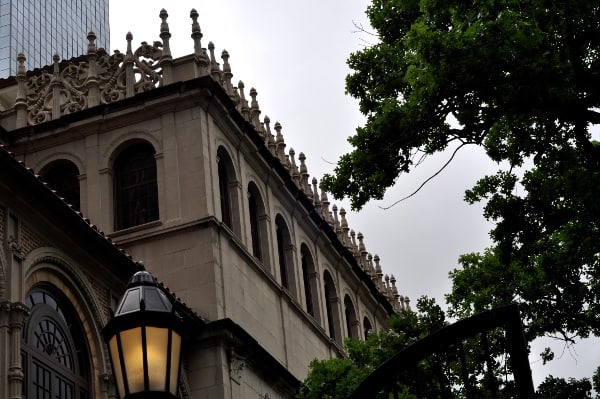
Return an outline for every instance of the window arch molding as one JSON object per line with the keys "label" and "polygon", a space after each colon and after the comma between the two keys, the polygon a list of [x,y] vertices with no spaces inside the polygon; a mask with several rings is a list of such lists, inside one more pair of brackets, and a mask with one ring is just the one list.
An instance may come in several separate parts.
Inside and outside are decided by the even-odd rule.
{"label": "window arch molding", "polygon": [[269,270],[271,266],[270,258],[269,233],[270,217],[267,211],[263,198],[265,198],[256,184],[252,181],[250,181],[247,188],[248,210],[248,216],[250,232],[250,248],[253,255],[263,263]]}
{"label": "window arch molding", "polygon": [[33,169],[39,174],[46,168],[51,164],[57,161],[67,161],[73,163],[77,168],[80,172],[80,175],[85,175],[87,170],[86,164],[82,158],[77,154],[69,152],[61,151],[60,152],[56,152],[42,158],[37,162],[33,165]]}
{"label": "window arch molding", "polygon": [[90,397],[101,397],[101,393],[106,387],[101,386],[101,382],[96,373],[100,371],[109,369],[109,361],[103,348],[101,330],[108,320],[107,309],[101,309],[91,287],[83,276],[74,268],[63,254],[53,248],[37,248],[29,254],[25,266],[26,273],[23,293],[28,293],[41,284],[45,286],[50,286],[60,291],[65,301],[69,302],[73,307],[81,324],[81,328],[88,353],[88,359],[90,372],[89,389]]}
{"label": "window arch molding", "polygon": [[106,150],[102,153],[102,157],[99,161],[99,166],[101,170],[112,168],[115,159],[121,150],[133,143],[147,143],[153,147],[157,158],[162,158],[163,150],[161,142],[157,137],[145,131],[131,131],[118,136],[108,144]]}

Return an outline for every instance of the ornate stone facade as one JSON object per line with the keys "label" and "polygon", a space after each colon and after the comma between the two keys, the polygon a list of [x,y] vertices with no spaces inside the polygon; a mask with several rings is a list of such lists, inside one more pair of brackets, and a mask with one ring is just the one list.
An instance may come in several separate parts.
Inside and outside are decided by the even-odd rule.
{"label": "ornate stone facade", "polygon": [[[26,73],[22,54],[15,84],[0,85],[2,138],[6,147],[51,185],[57,195],[77,205],[38,210],[33,217],[15,210],[9,200],[0,195],[0,212],[5,220],[0,229],[6,266],[0,269],[0,291],[8,299],[6,310],[26,301],[31,292],[60,292],[65,303],[70,303],[81,324],[81,342],[88,342],[89,383],[81,379],[93,397],[104,398],[114,395],[103,345],[97,337],[108,316],[108,309],[120,294],[130,272],[138,267],[128,256],[143,260],[145,267],[169,286],[194,315],[194,335],[184,356],[181,397],[291,397],[312,359],[343,355],[343,338],[364,338],[371,330],[383,328],[388,314],[409,308],[409,301],[398,293],[395,277],[383,275],[380,258],[367,252],[363,235],[349,228],[346,211],[333,206],[314,178],[310,180],[305,155],[286,148],[281,124],[261,115],[256,89],[250,88],[247,100],[244,83],[233,84],[229,54],[224,49],[218,62],[212,42],[203,49],[197,11],[191,10],[193,53],[174,60],[170,53],[168,14],[161,10],[160,40],[133,50],[131,34],[127,34],[127,53],[108,55],[95,47],[95,34],[88,34],[88,54],[65,62],[55,55],[53,65]],[[6,380],[15,399],[22,384],[30,384],[14,356],[0,364],[0,377]],[[20,343],[10,340],[19,327],[0,312],[0,345],[14,350]],[[70,232],[70,223],[77,224],[76,234],[68,233],[63,237],[51,228],[55,212],[74,215],[59,225]],[[119,269],[97,249],[106,244],[125,267]],[[49,188],[31,174],[29,184],[50,196]],[[6,100],[6,93],[15,93],[13,103]]]}

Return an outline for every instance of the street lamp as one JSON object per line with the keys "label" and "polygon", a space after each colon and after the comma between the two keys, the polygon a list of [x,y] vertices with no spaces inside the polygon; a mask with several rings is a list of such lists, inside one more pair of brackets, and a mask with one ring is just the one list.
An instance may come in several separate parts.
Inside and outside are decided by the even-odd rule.
{"label": "street lamp", "polygon": [[139,271],[132,276],[114,315],[102,331],[104,339],[107,344],[120,399],[149,398],[176,398],[178,382],[183,325],[181,318],[176,314],[173,300],[157,283],[154,277],[146,271]]}

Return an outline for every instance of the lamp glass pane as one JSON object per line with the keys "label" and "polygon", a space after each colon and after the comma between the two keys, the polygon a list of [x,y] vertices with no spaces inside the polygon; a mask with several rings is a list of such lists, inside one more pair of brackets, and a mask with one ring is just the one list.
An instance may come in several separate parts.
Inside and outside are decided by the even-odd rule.
{"label": "lamp glass pane", "polygon": [[177,395],[177,387],[179,368],[181,349],[181,336],[174,331],[172,333],[171,363],[170,378],[170,391],[173,395]]}
{"label": "lamp glass pane", "polygon": [[121,338],[122,350],[129,389],[129,394],[144,391],[144,379],[142,341],[141,327],[138,327],[121,332]]}
{"label": "lamp glass pane", "polygon": [[117,341],[117,335],[114,335],[109,342],[109,349],[113,367],[113,371],[116,381],[119,397],[123,398],[125,393],[124,390],[124,386],[122,370],[119,355]]}
{"label": "lamp glass pane", "polygon": [[168,332],[168,328],[146,327],[147,358],[148,362],[148,367],[149,387],[150,391],[160,391],[164,392],[166,388],[167,369],[166,368],[167,360]]}

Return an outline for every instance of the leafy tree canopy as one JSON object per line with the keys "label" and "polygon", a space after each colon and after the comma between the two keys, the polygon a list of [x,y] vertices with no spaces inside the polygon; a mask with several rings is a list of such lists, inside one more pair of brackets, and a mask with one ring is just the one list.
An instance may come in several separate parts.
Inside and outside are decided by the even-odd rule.
{"label": "leafy tree canopy", "polygon": [[[297,398],[302,399],[346,399],[357,387],[364,378],[398,351],[446,325],[444,313],[434,300],[423,297],[417,301],[417,312],[405,311],[396,315],[389,320],[389,329],[381,332],[372,332],[365,341],[355,340],[346,340],[347,358],[338,358],[323,360],[315,360],[311,362],[309,374],[303,383]],[[407,386],[404,395],[400,399],[416,399]],[[428,370],[422,370],[426,375]]]}
{"label": "leafy tree canopy", "polygon": [[346,80],[347,92],[360,100],[360,109],[367,117],[367,122],[349,140],[355,150],[341,157],[333,175],[324,179],[323,186],[338,197],[349,196],[355,208],[360,208],[371,198],[381,199],[386,189],[394,183],[399,173],[410,171],[421,154],[432,154],[454,146],[470,144],[483,146],[492,160],[508,162],[512,166],[522,165],[525,159],[533,156],[540,160],[558,147],[569,145],[576,147],[588,162],[598,162],[598,150],[591,143],[588,125],[600,123],[597,108],[600,104],[600,29],[599,25],[600,1],[495,0],[474,2],[425,0],[374,0],[366,11],[372,26],[376,30],[379,42],[350,56],[348,64],[354,71]]}
{"label": "leafy tree canopy", "polygon": [[488,308],[511,302],[521,302],[529,340],[548,333],[571,341],[577,336],[600,335],[600,154],[600,145],[592,139],[592,128],[600,122],[600,1],[494,0],[472,2],[427,0],[374,0],[366,11],[379,42],[351,55],[347,62],[354,72],[347,77],[347,92],[360,100],[360,108],[368,120],[349,140],[355,150],[341,157],[333,174],[323,178],[322,187],[338,197],[348,196],[354,208],[361,208],[369,199],[381,199],[386,189],[395,183],[399,173],[411,171],[424,156],[450,149],[455,151],[467,145],[481,146],[500,169],[496,174],[484,177],[465,195],[468,202],[486,201],[484,216],[496,224],[491,233],[494,245],[482,254],[467,254],[460,259],[462,268],[452,272],[454,287],[448,298],[453,316],[464,317]]}

